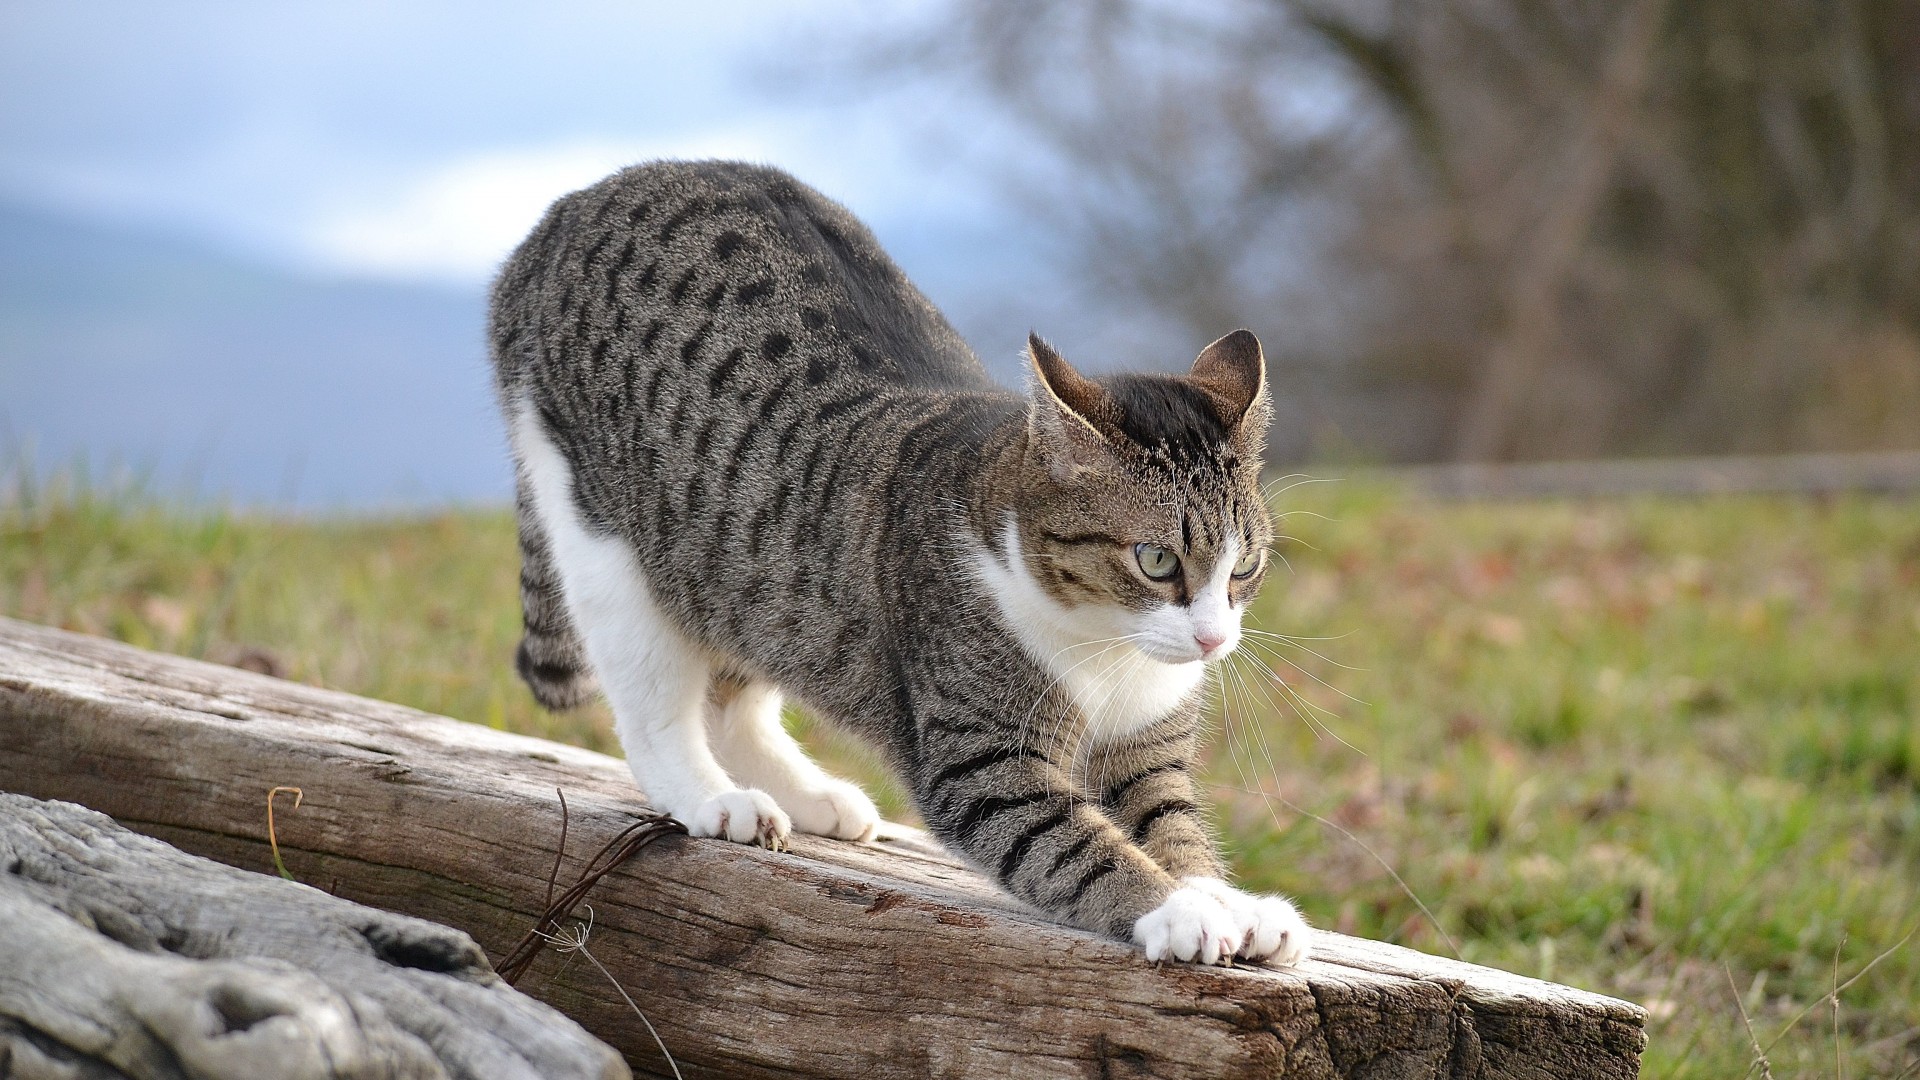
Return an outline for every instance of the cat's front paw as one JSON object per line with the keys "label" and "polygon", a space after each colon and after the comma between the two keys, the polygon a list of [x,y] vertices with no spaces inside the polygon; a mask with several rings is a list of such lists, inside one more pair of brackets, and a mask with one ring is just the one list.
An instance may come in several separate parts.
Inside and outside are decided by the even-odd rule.
{"label": "cat's front paw", "polygon": [[1291,902],[1279,896],[1246,893],[1217,878],[1186,878],[1186,885],[1213,897],[1225,907],[1237,924],[1240,943],[1234,954],[1239,958],[1285,966],[1297,964],[1309,956],[1311,929]]}
{"label": "cat's front paw", "polygon": [[723,838],[735,842],[777,847],[784,843],[792,830],[792,821],[770,795],[757,789],[734,789],[709,798],[687,814],[679,815],[691,836]]}
{"label": "cat's front paw", "polygon": [[784,804],[791,815],[794,826],[799,832],[853,841],[867,841],[874,838],[881,820],[877,809],[869,797],[857,786],[847,781],[829,778],[824,785],[800,792]]}
{"label": "cat's front paw", "polygon": [[1156,962],[1171,959],[1212,965],[1230,963],[1244,936],[1240,924],[1220,900],[1201,889],[1189,885],[1173,890],[1162,904],[1136,921],[1133,938],[1145,951],[1148,960]]}

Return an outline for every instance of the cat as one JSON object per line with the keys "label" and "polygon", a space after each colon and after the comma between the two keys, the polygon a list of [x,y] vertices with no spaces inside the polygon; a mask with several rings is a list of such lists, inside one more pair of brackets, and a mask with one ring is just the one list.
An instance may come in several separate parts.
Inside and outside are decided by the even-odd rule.
{"label": "cat", "polygon": [[647,799],[699,836],[777,846],[792,830],[849,840],[871,839],[881,819],[867,795],[813,763],[781,724],[785,697],[883,747],[931,831],[1022,900],[1066,923],[1136,942],[1155,960],[1300,962],[1311,931],[1288,900],[1230,887],[1194,789],[1205,665],[1235,648],[1242,611],[1261,586],[1273,531],[1258,481],[1270,408],[1260,343],[1243,329],[1207,345],[1186,375],[1083,376],[1038,336],[1029,336],[1030,387],[1022,394],[999,388],[944,318],[845,209],[779,170],[741,163],[663,161],[633,167],[558,200],[502,267],[492,293],[489,340],[516,465],[525,629],[516,667],[544,707],[563,710],[603,692],[632,771]]}

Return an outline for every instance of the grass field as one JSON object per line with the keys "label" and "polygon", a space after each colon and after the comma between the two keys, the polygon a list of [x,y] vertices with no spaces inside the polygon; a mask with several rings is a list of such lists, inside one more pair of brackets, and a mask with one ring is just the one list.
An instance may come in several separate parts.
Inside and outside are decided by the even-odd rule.
{"label": "grass field", "polygon": [[[1920,1075],[1920,914],[1920,501],[1758,499],[1435,506],[1386,491],[1332,484],[1294,487],[1277,496],[1291,539],[1250,623],[1258,629],[1220,680],[1223,709],[1210,772],[1224,836],[1248,885],[1294,894],[1315,923],[1624,996],[1651,1010],[1647,1077],[1757,1075],[1756,1046],[1775,1077]],[[604,710],[554,717],[536,709],[508,664],[519,630],[513,526],[504,511],[453,512],[402,520],[275,520],[56,490],[27,491],[0,508],[0,612],[160,649],[275,668],[292,677],[612,752]],[[807,734],[822,756],[868,783],[891,813],[906,813],[898,793],[860,749],[821,731]]]}

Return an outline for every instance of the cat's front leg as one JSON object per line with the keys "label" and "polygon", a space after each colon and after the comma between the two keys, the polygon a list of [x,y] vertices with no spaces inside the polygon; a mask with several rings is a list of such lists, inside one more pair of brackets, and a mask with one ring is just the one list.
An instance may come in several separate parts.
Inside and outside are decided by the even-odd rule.
{"label": "cat's front leg", "polygon": [[1213,964],[1230,962],[1244,939],[1244,930],[1227,905],[1211,894],[1179,882],[1112,821],[1041,750],[999,741],[983,730],[974,737],[922,740],[921,773],[915,778],[916,799],[927,822],[942,840],[994,875],[1006,891],[1065,922],[1140,944],[1152,960],[1178,960]]}
{"label": "cat's front leg", "polygon": [[1197,749],[1193,728],[1198,722],[1177,717],[1148,728],[1132,737],[1092,749],[1088,763],[1089,785],[1100,793],[1100,804],[1107,814],[1176,879],[1224,877],[1224,866],[1200,808],[1192,768]]}
{"label": "cat's front leg", "polygon": [[1100,789],[1102,805],[1115,823],[1185,887],[1180,892],[1198,894],[1155,916],[1157,924],[1171,926],[1185,917],[1184,911],[1206,897],[1227,909],[1235,924],[1238,943],[1230,954],[1242,959],[1290,965],[1307,958],[1312,932],[1293,904],[1283,897],[1242,892],[1226,882],[1223,864],[1200,811],[1191,769],[1195,746],[1191,732],[1170,734],[1149,729],[1137,738],[1103,748],[1094,754],[1090,770]]}

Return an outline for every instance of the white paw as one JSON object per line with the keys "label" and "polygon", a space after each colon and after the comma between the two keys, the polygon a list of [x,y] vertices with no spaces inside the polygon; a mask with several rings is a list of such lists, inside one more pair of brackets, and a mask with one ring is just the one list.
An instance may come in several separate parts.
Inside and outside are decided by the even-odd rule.
{"label": "white paw", "polygon": [[1247,893],[1234,888],[1219,878],[1186,878],[1186,885],[1215,898],[1225,907],[1237,925],[1240,944],[1234,954],[1240,958],[1286,966],[1295,965],[1308,957],[1312,930],[1291,902],[1282,897]]}
{"label": "white paw", "polygon": [[1162,904],[1136,921],[1133,940],[1143,947],[1149,960],[1156,962],[1171,959],[1212,965],[1230,963],[1241,940],[1241,927],[1222,902],[1201,889],[1188,886],[1174,890]]}
{"label": "white paw", "polygon": [[847,781],[829,778],[824,786],[803,791],[783,803],[791,815],[794,827],[800,832],[845,840],[864,841],[873,839],[880,823],[880,815],[870,798],[857,786]]}
{"label": "white paw", "polygon": [[767,793],[756,789],[734,789],[712,797],[701,803],[690,813],[679,816],[691,836],[724,838],[730,841],[776,847],[786,840],[792,829],[791,819]]}

